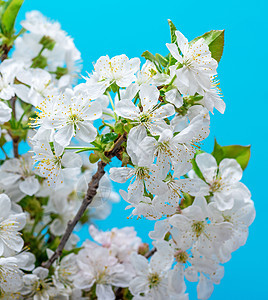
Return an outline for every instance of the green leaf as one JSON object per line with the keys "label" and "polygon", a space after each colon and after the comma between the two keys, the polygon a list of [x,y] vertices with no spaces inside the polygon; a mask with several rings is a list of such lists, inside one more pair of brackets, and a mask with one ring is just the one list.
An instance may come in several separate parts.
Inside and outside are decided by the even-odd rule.
{"label": "green leaf", "polygon": [[233,158],[237,160],[243,170],[247,167],[251,154],[250,147],[252,146],[231,145],[227,146],[220,146],[215,139],[214,148],[212,154],[215,158],[218,164],[225,158]]}
{"label": "green leaf", "polygon": [[2,12],[1,21],[1,28],[3,33],[7,36],[11,36],[11,35],[13,32],[14,27],[16,18],[19,11],[24,1],[25,0],[11,0],[7,1],[5,6]]}
{"label": "green leaf", "polygon": [[102,136],[101,139],[101,143],[108,144],[114,141],[115,141],[115,140],[118,136],[118,134],[114,132],[109,132],[111,133],[108,133]]}
{"label": "green leaf", "polygon": [[169,62],[166,58],[161,55],[157,53],[156,55],[155,53],[155,57],[156,59],[159,63],[160,64],[164,67],[165,67],[167,66]]}
{"label": "green leaf", "polygon": [[168,18],[168,23],[170,28],[171,38],[171,43],[175,43],[177,39],[176,35],[175,34],[175,33],[177,30],[175,26],[171,20],[169,19]]}
{"label": "green leaf", "polygon": [[195,42],[201,38],[203,38],[208,46],[209,46],[209,49],[213,58],[219,62],[222,56],[224,45],[224,30],[212,30],[196,38],[190,42],[191,44]]}
{"label": "green leaf", "polygon": [[147,60],[151,61],[152,62],[156,62],[157,60],[155,56],[150,52],[147,50],[143,52],[141,56],[143,57]]}

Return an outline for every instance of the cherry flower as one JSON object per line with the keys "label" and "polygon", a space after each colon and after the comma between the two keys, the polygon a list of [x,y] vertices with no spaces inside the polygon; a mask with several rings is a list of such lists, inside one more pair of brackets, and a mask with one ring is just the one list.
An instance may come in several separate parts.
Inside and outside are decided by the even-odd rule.
{"label": "cherry flower", "polygon": [[42,69],[26,69],[22,70],[17,74],[17,78],[22,84],[16,84],[15,89],[16,93],[24,102],[29,103],[36,107],[39,106],[42,101],[47,97],[51,95],[59,93],[52,83],[52,77],[49,72]]}
{"label": "cherry flower", "polygon": [[[57,22],[52,22],[49,20],[38,11],[31,11],[26,14],[26,20],[22,21],[21,25],[28,31],[21,36],[19,36],[15,41],[15,50],[12,56],[18,60],[23,61],[26,66],[30,67],[33,63],[33,59],[37,57],[41,52],[41,57],[43,57],[48,71],[55,74],[52,76],[53,82],[61,88],[70,87],[75,77],[77,77],[77,73],[82,69],[79,63],[81,59],[81,54],[75,46],[72,38],[68,36],[66,32],[62,30],[60,24]],[[40,43],[43,38],[50,40],[53,46],[49,49],[43,49],[43,45]]]}
{"label": "cherry flower", "polygon": [[[11,118],[11,112],[12,112],[11,108],[8,107],[5,103],[0,101],[0,125],[6,123],[4,122],[8,122]],[[0,137],[1,135],[1,126],[0,128]]]}
{"label": "cherry flower", "polygon": [[227,221],[233,225],[232,234],[231,238],[225,242],[219,250],[219,257],[222,262],[226,262],[231,259],[231,253],[237,250],[241,246],[245,245],[248,235],[248,228],[254,220],[256,214],[253,201],[249,199],[245,199],[242,195],[237,195],[234,201],[233,208],[222,211],[217,208],[217,204],[214,202],[209,203],[208,208],[212,212],[214,222],[220,222]]}
{"label": "cherry flower", "polygon": [[222,210],[231,209],[234,202],[234,197],[236,193],[241,194],[247,197],[248,191],[246,187],[240,182],[243,172],[241,167],[235,159],[223,159],[220,163],[218,168],[215,158],[211,154],[203,153],[196,156],[196,162],[205,179],[207,183],[207,191],[205,194],[211,192],[213,196],[212,200],[216,202],[218,209]]}
{"label": "cherry flower", "polygon": [[4,294],[17,292],[22,288],[23,284],[22,277],[23,273],[19,268],[17,264],[18,262],[16,258],[17,257],[0,257],[0,291],[5,293]]}
{"label": "cherry flower", "polygon": [[160,93],[156,87],[147,85],[142,85],[139,92],[142,106],[142,111],[137,107],[134,104],[131,100],[125,99],[119,101],[117,105],[115,110],[116,114],[124,118],[132,120],[132,123],[136,125],[136,127],[132,128],[129,134],[130,136],[136,131],[141,131],[143,127],[149,130],[152,135],[157,135],[161,133],[164,129],[168,129],[168,126],[164,120],[164,119],[174,115],[175,111],[174,106],[170,104],[166,104],[162,106],[158,106],[158,101]]}
{"label": "cherry flower", "polygon": [[0,184],[4,185],[7,189],[8,188],[15,185],[14,184],[18,183],[20,191],[24,194],[32,196],[38,191],[40,186],[38,180],[33,172],[33,161],[29,153],[22,156],[18,159],[16,158],[8,160],[4,162],[0,169]]}
{"label": "cherry flower", "polygon": [[124,98],[129,99],[130,99],[134,98],[139,91],[141,86],[145,84],[150,84],[157,85],[157,86],[165,82],[166,81],[166,77],[163,73],[159,73],[155,65],[151,61],[147,60],[143,65],[140,71],[137,72],[136,81],[128,86],[124,95]]}
{"label": "cherry flower", "polygon": [[80,271],[75,275],[74,284],[77,288],[88,291],[96,283],[96,294],[99,300],[103,300],[110,299],[114,299],[114,293],[111,286],[122,287],[127,287],[131,278],[130,274],[126,271],[124,266],[118,262],[117,258],[109,254],[109,250],[106,248],[94,245],[88,241],[83,244],[84,249],[80,251],[77,257],[77,261],[78,265]]}
{"label": "cherry flower", "polygon": [[118,168],[114,168],[116,167],[110,169],[110,179],[114,181],[119,183],[123,183],[132,178],[132,182],[128,187],[128,201],[136,201],[140,202],[140,200],[144,193],[144,189],[145,185],[150,192],[155,193],[163,193],[164,184],[162,180],[165,178],[158,175],[158,168],[154,165],[149,166],[151,167],[137,166],[134,168],[124,167]]}
{"label": "cherry flower", "polygon": [[226,106],[225,103],[221,97],[223,96],[219,87],[219,80],[216,79],[216,77],[212,77],[211,82],[211,88],[208,90],[204,91],[203,98],[202,100],[201,98],[200,104],[204,105],[212,114],[213,112],[213,108],[215,107],[219,112],[223,114]]}
{"label": "cherry flower", "polygon": [[[209,90],[211,85],[210,80],[210,76],[216,75],[216,71],[218,64],[216,60],[212,58],[208,46],[202,37],[189,45],[187,38],[180,32],[176,31],[177,42],[178,46],[174,43],[170,44],[166,44],[172,55],[177,61],[178,66],[175,73],[177,77],[176,80],[180,91],[184,94],[188,94],[193,95],[197,92],[198,93],[203,94],[203,90]],[[182,54],[182,56],[179,52],[179,48]]]}
{"label": "cherry flower", "polygon": [[[76,273],[77,273],[78,269],[78,267],[76,261],[76,255],[72,253],[71,253],[62,258],[60,261],[58,260],[53,263],[54,273],[52,276],[53,283],[56,288],[58,295],[64,296],[68,296],[72,293],[73,285],[73,278]],[[49,249],[47,249],[47,254],[49,258],[53,255],[54,252]]]}
{"label": "cherry flower", "polygon": [[132,82],[136,80],[135,74],[138,70],[140,65],[140,60],[137,58],[130,59],[125,55],[119,55],[114,57],[110,59],[108,55],[99,58],[94,66],[93,74],[91,74],[89,78],[86,78],[86,83],[79,84],[75,89],[75,92],[82,94],[92,99],[96,99],[102,95],[108,87],[114,83],[120,87],[128,87]]}
{"label": "cherry flower", "polygon": [[129,284],[129,288],[132,294],[136,297],[138,297],[142,294],[148,299],[168,299],[168,272],[171,266],[172,262],[169,257],[164,256],[156,252],[151,258],[150,263],[148,263],[148,260],[143,256],[133,253],[131,259],[133,265],[136,271],[136,275]]}
{"label": "cherry flower", "polygon": [[77,168],[81,167],[82,163],[80,156],[77,154],[68,152],[63,154],[64,148],[54,142],[54,148],[52,151],[50,144],[46,141],[40,141],[40,145],[38,142],[33,148],[35,154],[34,159],[37,166],[36,167],[37,171],[41,176],[46,178],[48,186],[55,186],[63,182],[62,167],[69,168]]}
{"label": "cherry flower", "polygon": [[32,271],[32,274],[27,274],[23,276],[23,280],[24,284],[23,288],[20,291],[21,294],[28,297],[29,296],[33,296],[33,299],[38,299],[45,300],[50,298],[51,297],[56,296],[57,292],[51,281],[48,276],[49,274],[49,270],[42,267],[37,267],[36,269]]}
{"label": "cherry flower", "polygon": [[49,128],[57,130],[54,137],[56,142],[65,147],[69,145],[71,140],[73,136],[77,137],[86,142],[92,142],[95,138],[97,134],[96,128],[92,125],[92,121],[100,118],[102,114],[102,110],[100,104],[77,96],[73,96],[72,90],[66,90],[65,94],[56,99],[57,103],[54,113],[47,122],[49,124]]}
{"label": "cherry flower", "polygon": [[112,254],[119,259],[120,263],[129,260],[130,254],[134,252],[137,252],[141,243],[141,239],[138,237],[136,232],[133,227],[125,227],[121,229],[113,228],[111,231],[103,232],[97,229],[94,225],[90,225],[89,230],[90,234],[94,240],[102,246],[109,249]]}
{"label": "cherry flower", "polygon": [[17,61],[13,59],[7,59],[0,63],[0,99],[6,100],[10,100],[13,96],[15,96],[14,80],[16,75],[23,65],[20,61]]}
{"label": "cherry flower", "polygon": [[224,242],[231,238],[232,232],[232,224],[228,222],[214,223],[216,222],[208,222],[209,215],[205,198],[200,196],[195,198],[194,203],[190,206],[184,209],[181,214],[173,215],[169,220],[170,224],[176,228],[179,232],[176,238],[176,242],[184,249],[189,249],[195,244],[196,248],[201,252],[206,255],[217,254],[219,249]]}
{"label": "cherry flower", "polygon": [[11,202],[8,196],[4,194],[0,194],[0,252],[0,256],[9,256],[17,252],[21,251],[24,244],[24,242],[19,232],[25,226],[26,220],[26,215],[23,213],[18,213],[14,214],[11,209]]}

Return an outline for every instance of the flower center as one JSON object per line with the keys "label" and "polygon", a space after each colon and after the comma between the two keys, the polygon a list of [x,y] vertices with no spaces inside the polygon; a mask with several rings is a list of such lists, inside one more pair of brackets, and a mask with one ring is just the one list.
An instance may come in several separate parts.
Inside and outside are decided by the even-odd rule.
{"label": "flower center", "polygon": [[140,122],[143,123],[147,123],[150,119],[150,115],[146,114],[142,114],[140,117]]}
{"label": "flower center", "polygon": [[196,235],[198,237],[201,235],[204,230],[205,226],[204,221],[196,221],[198,222],[194,222],[192,225],[192,229],[193,231]]}
{"label": "flower center", "polygon": [[71,114],[68,119],[67,123],[69,124],[73,124],[75,125],[79,122],[83,121],[83,119],[76,114]]}
{"label": "flower center", "polygon": [[157,273],[152,273],[148,276],[149,286],[150,289],[157,286],[161,281],[161,279]]}
{"label": "flower center", "polygon": [[212,192],[216,192],[217,191],[221,188],[221,184],[220,180],[215,180],[210,186]]}
{"label": "flower center", "polygon": [[148,178],[150,177],[149,174],[149,169],[146,167],[137,167],[136,170],[136,177],[141,180],[146,179],[144,178]]}
{"label": "flower center", "polygon": [[187,261],[189,256],[187,252],[182,250],[177,250],[179,251],[176,251],[174,255],[175,259],[178,263],[181,263],[185,264]]}

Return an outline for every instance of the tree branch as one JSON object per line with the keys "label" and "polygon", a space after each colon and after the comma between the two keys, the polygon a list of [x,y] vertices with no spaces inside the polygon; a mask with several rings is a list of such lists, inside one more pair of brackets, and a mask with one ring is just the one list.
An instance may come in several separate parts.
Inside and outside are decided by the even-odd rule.
{"label": "tree branch", "polygon": [[146,259],[147,258],[148,259],[149,258],[157,251],[155,247],[150,250],[144,255]]}
{"label": "tree branch", "polygon": [[11,50],[12,46],[8,46],[5,44],[1,46],[1,55],[0,59],[2,62],[6,59],[7,59],[9,51]]}
{"label": "tree branch", "polygon": [[[93,176],[91,180],[88,185],[87,193],[76,215],[72,221],[69,221],[66,229],[56,250],[47,262],[43,263],[42,266],[48,269],[56,259],[60,257],[65,246],[65,245],[69,238],[73,230],[88,207],[92,201],[97,192],[101,178],[105,175],[104,167],[108,164],[102,161],[98,161],[98,167],[97,171]],[[114,148],[109,152],[105,155],[110,159],[117,155],[121,149],[121,145],[126,141],[126,133],[119,137],[115,143]]]}

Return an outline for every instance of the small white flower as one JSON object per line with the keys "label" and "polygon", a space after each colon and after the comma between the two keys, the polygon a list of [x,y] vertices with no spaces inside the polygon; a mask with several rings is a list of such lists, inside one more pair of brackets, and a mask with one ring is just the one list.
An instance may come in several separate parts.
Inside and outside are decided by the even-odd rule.
{"label": "small white flower", "polygon": [[168,257],[162,256],[158,253],[155,253],[151,258],[150,263],[148,263],[148,260],[143,256],[133,253],[131,257],[132,263],[136,270],[136,275],[129,284],[129,288],[132,294],[136,297],[140,296],[140,294],[144,294],[147,299],[159,299],[163,300],[168,298],[168,279],[167,281],[168,270],[170,269],[172,262]]}
{"label": "small white flower", "polygon": [[37,165],[36,168],[40,176],[45,177],[47,181],[48,186],[54,186],[58,184],[63,183],[62,170],[62,166],[68,168],[80,168],[82,164],[81,157],[77,154],[68,152],[63,154],[64,148],[54,142],[54,147],[53,152],[50,145],[47,141],[39,141],[33,148],[35,154],[34,158]]}
{"label": "small white flower", "polygon": [[14,293],[20,290],[23,285],[22,278],[23,273],[20,270],[17,264],[18,262],[16,258],[17,257],[11,257],[3,258],[5,257],[0,257],[0,292],[4,290],[4,293]]}
{"label": "small white flower", "polygon": [[130,85],[136,78],[134,74],[138,71],[140,64],[139,58],[134,58],[129,60],[126,55],[119,55],[114,57],[110,59],[108,55],[100,57],[94,66],[94,71],[92,77],[97,82],[104,81],[107,88],[111,84],[115,82],[119,87],[126,87]]}
{"label": "small white flower", "polygon": [[[54,108],[54,112],[46,121],[46,125],[48,129],[55,129],[57,130],[54,136],[56,142],[65,147],[69,145],[71,140],[74,136],[84,141],[89,143],[93,141],[97,135],[97,131],[91,122],[101,117],[102,113],[102,109],[100,104],[95,101],[93,102],[87,99],[82,98],[77,96],[73,96],[72,90],[66,90],[65,94],[61,95],[55,100],[57,104]],[[46,115],[50,114],[50,106],[48,112]]]}
{"label": "small white flower", "polygon": [[33,296],[33,300],[46,300],[50,299],[50,297],[56,296],[56,291],[55,287],[53,287],[51,280],[48,276],[49,274],[49,270],[42,267],[38,267],[30,274],[24,275],[23,278],[24,286],[22,290],[20,291],[22,295],[29,296]]}
{"label": "small white flower", "polygon": [[170,224],[175,227],[178,232],[176,238],[173,237],[178,246],[183,249],[188,249],[195,245],[198,250],[203,254],[209,256],[218,253],[219,249],[223,244],[226,241],[231,238],[232,232],[232,224],[228,222],[215,223],[211,221],[212,219],[208,212],[206,199],[200,196],[195,198],[194,203],[190,206],[184,209],[181,214],[173,215],[169,220]]}
{"label": "small white flower", "polygon": [[98,246],[88,241],[83,244],[84,248],[79,253],[77,257],[77,261],[80,271],[75,275],[74,284],[77,288],[85,290],[89,290],[96,283],[96,294],[99,300],[103,300],[114,299],[114,293],[111,286],[122,287],[127,287],[131,278],[130,274],[126,271],[124,265],[120,264],[117,259],[109,254],[109,250],[106,248]]}
{"label": "small white flower", "polygon": [[11,210],[11,202],[8,196],[4,194],[0,194],[0,256],[10,256],[15,252],[19,252],[23,249],[24,242],[19,231],[22,230],[25,225],[26,221],[26,215],[23,213],[14,214]]}
{"label": "small white flower", "polygon": [[[175,44],[166,44],[172,55],[176,59],[178,63],[182,65],[181,67],[177,68],[177,65],[173,66],[176,68],[175,72],[177,77],[174,83],[178,85],[179,89],[182,94],[187,94],[194,95],[196,92],[203,95],[203,90],[209,90],[211,85],[210,80],[210,76],[216,75],[216,71],[218,64],[216,60],[212,58],[208,46],[205,42],[203,38],[199,39],[193,43],[189,45],[188,41],[182,33],[176,30],[175,34],[176,34],[178,46]],[[179,52],[179,48],[182,54],[182,56]]]}
{"label": "small white flower", "polygon": [[129,257],[132,252],[137,252],[139,247],[141,243],[141,239],[138,237],[136,232],[133,227],[125,227],[121,229],[114,228],[110,231],[104,232],[97,229],[94,225],[90,225],[89,230],[90,234],[94,240],[98,243],[103,247],[108,248],[113,255],[118,258],[119,262],[124,262],[129,260]]}
{"label": "small white flower", "polygon": [[237,193],[243,195],[247,198],[248,190],[240,181],[242,177],[243,172],[241,167],[235,159],[223,159],[220,163],[218,168],[215,158],[211,155],[207,153],[203,153],[196,156],[196,162],[205,179],[207,184],[207,188],[204,192],[205,195],[212,193],[212,200],[216,202],[218,209],[222,210],[231,209],[234,202],[234,198]]}
{"label": "small white flower", "polygon": [[29,103],[36,107],[39,106],[42,101],[47,97],[54,94],[55,96],[58,92],[57,89],[53,86],[52,81],[52,76],[46,71],[42,69],[25,69],[17,74],[17,79],[24,84],[16,84],[15,89],[16,93],[24,102]]}
{"label": "small white flower", "polygon": [[158,101],[160,93],[156,87],[147,85],[142,85],[139,92],[142,107],[142,111],[137,107],[134,104],[131,100],[125,99],[119,101],[117,105],[115,110],[116,114],[124,118],[132,120],[132,123],[136,125],[136,127],[132,128],[129,134],[130,137],[136,131],[140,131],[144,128],[148,129],[152,135],[159,135],[165,129],[169,128],[164,119],[174,115],[175,111],[174,106],[170,104],[166,104],[162,106],[159,105]]}
{"label": "small white flower", "polygon": [[16,75],[18,72],[22,67],[22,63],[13,59],[5,59],[0,65],[0,98],[4,100],[10,100],[14,95],[15,97],[14,85],[13,83]]}
{"label": "small white flower", "polygon": [[18,159],[16,158],[8,160],[4,162],[0,169],[0,184],[3,184],[6,188],[13,186],[14,188],[14,184],[18,183],[20,191],[24,194],[30,195],[31,196],[35,194],[39,189],[40,185],[33,172],[33,162],[29,153],[27,153]]}

